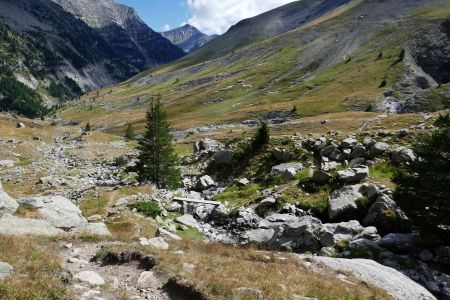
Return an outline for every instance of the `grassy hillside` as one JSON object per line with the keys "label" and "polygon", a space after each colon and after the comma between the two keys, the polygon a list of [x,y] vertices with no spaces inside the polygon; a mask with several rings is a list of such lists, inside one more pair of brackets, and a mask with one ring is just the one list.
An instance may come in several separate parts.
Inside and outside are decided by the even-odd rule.
{"label": "grassy hillside", "polygon": [[[406,93],[399,82],[408,73],[410,60],[403,57],[406,49],[406,57],[410,56],[409,46],[411,41],[429,31],[438,30],[439,25],[450,18],[450,5],[437,1],[384,1],[383,5],[375,1],[353,1],[353,2],[310,23],[270,39],[237,49],[219,58],[195,64],[193,56],[140,74],[124,83],[86,95],[79,101],[72,103],[61,112],[62,117],[79,121],[88,121],[103,129],[118,132],[125,129],[127,121],[142,126],[147,100],[151,94],[162,94],[174,128],[188,128],[204,124],[232,122],[264,116],[264,113],[290,111],[294,106],[298,109],[295,117],[300,118],[352,110],[361,111],[384,110],[383,95],[388,94],[401,99]],[[444,84],[437,89],[433,87],[420,92],[426,98],[431,92],[430,101],[436,101],[435,109],[442,108],[442,94],[450,88],[449,84]]]}

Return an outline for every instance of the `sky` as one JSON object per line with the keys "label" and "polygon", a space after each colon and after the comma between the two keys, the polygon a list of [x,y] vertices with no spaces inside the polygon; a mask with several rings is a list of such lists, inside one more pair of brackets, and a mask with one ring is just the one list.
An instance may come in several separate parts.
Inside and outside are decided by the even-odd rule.
{"label": "sky", "polygon": [[118,2],[134,7],[138,12],[140,16],[150,27],[156,31],[164,31],[178,27],[187,23],[193,25],[206,34],[222,34],[233,25],[243,19],[255,16],[264,12],[294,1],[290,0],[115,0]]}

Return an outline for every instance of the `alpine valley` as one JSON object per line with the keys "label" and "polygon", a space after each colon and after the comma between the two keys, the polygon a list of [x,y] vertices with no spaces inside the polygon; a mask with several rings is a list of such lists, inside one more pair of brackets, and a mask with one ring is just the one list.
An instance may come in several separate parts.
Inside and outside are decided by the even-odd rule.
{"label": "alpine valley", "polygon": [[[0,0],[0,299],[15,300],[79,299],[88,300],[142,299],[162,300],[217,299],[346,299],[450,300],[450,0],[376,0],[222,1],[198,0],[175,1],[193,22],[165,32],[154,31],[139,15],[144,7],[170,23],[176,12],[163,9],[170,1],[150,0],[135,8],[109,0]],[[249,16],[254,8],[270,2],[280,6],[234,23],[220,35],[208,35],[212,29],[195,22],[203,13],[210,17],[207,22],[219,22],[216,7],[227,7],[223,19],[231,13]]]}

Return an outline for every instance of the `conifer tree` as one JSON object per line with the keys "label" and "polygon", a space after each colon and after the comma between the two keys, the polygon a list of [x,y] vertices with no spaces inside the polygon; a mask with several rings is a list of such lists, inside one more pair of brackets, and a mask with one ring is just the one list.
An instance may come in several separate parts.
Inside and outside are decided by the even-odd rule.
{"label": "conifer tree", "polygon": [[129,122],[127,129],[126,128],[125,138],[129,140],[133,140],[135,137],[134,129],[132,124],[130,123]]}
{"label": "conifer tree", "polygon": [[151,180],[158,188],[175,188],[179,187],[181,179],[180,171],[178,168],[178,158],[172,146],[173,137],[171,133],[171,129],[167,119],[166,113],[163,111],[160,96],[153,96],[150,102],[150,106],[147,112],[146,131],[143,137],[139,140],[138,145],[139,154],[138,159],[138,173],[141,181]]}
{"label": "conifer tree", "polygon": [[408,165],[404,166],[397,171],[394,177],[394,182],[398,185],[394,193],[394,198],[402,209],[420,231],[427,234],[437,234],[450,240],[450,131],[450,115],[439,117],[435,124],[439,128],[431,134],[427,134],[420,138],[413,148],[414,152],[418,159]]}
{"label": "conifer tree", "polygon": [[252,143],[251,147],[253,150],[257,150],[270,142],[270,131],[267,123],[263,121],[260,121],[260,126],[257,131],[252,141]]}
{"label": "conifer tree", "polygon": [[92,128],[89,122],[88,122],[85,127],[84,132],[88,132],[92,131]]}

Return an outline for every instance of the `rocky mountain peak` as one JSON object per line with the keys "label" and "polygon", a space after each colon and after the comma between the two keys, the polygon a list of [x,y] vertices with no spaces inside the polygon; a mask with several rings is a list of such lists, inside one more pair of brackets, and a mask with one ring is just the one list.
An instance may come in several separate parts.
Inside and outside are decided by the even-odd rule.
{"label": "rocky mountain peak", "polygon": [[96,28],[101,28],[115,24],[123,27],[129,19],[140,19],[134,8],[124,5],[116,3],[112,0],[99,0],[95,1],[85,0],[51,0],[60,5],[65,10],[86,23],[91,27]]}
{"label": "rocky mountain peak", "polygon": [[189,24],[186,24],[182,26],[162,33],[161,34],[175,45],[181,48],[187,53],[193,52],[194,51],[201,47],[208,42],[217,37],[217,35],[212,35],[210,36],[203,33],[195,27]]}

